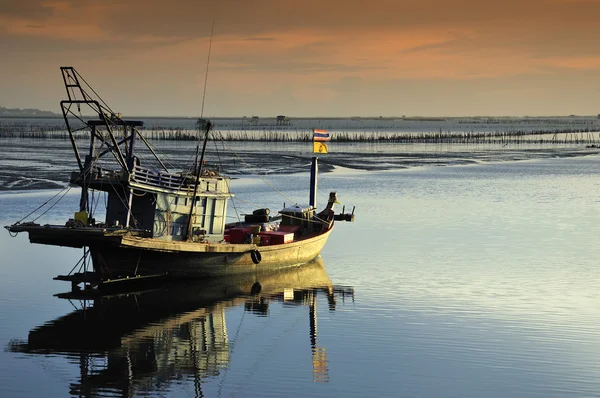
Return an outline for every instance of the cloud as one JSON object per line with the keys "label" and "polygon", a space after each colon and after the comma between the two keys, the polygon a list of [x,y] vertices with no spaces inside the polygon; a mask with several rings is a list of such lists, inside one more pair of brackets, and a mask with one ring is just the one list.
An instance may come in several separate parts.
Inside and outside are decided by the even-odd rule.
{"label": "cloud", "polygon": [[297,2],[281,0],[258,0],[254,1],[224,0],[218,2],[202,0],[173,0],[168,3],[150,0],[131,0],[125,3],[119,0],[85,1],[58,0],[54,1],[25,0],[3,4],[0,8],[0,14],[15,16],[23,19],[42,18],[65,22],[61,17],[76,17],[85,22],[100,25],[110,35],[132,35],[173,36],[201,38],[209,36],[214,19],[216,35],[236,35],[246,37],[273,37],[262,33],[302,30],[322,31],[341,30],[347,32],[371,29],[382,31],[389,30],[411,30],[416,27],[425,27],[438,29],[469,26],[478,29],[487,26],[497,28],[504,26],[508,28],[523,24],[533,27],[553,23],[558,30],[572,22],[594,24],[600,9],[598,1],[576,1],[534,0],[527,2],[512,0],[506,0],[501,3],[477,0],[422,0],[417,2],[405,0],[373,0],[369,2],[341,0],[304,0],[300,6]]}
{"label": "cloud", "polygon": [[160,46],[164,42],[206,39],[210,36],[212,24],[215,20],[215,41],[236,38],[241,41],[261,43],[279,41],[304,32],[325,36],[338,35],[351,42],[366,36],[372,37],[375,46],[377,40],[385,40],[386,36],[401,37],[425,37],[432,32],[445,33],[444,41],[421,43],[413,48],[406,48],[405,52],[454,51],[464,52],[474,48],[493,48],[508,47],[530,52],[535,56],[559,52],[582,55],[587,51],[594,51],[594,38],[600,34],[600,26],[595,22],[600,12],[600,2],[588,0],[534,0],[529,2],[506,0],[501,3],[477,0],[422,0],[417,2],[404,0],[373,0],[369,2],[333,0],[325,1],[305,0],[300,7],[296,2],[276,0],[259,0],[253,1],[225,0],[221,1],[173,0],[167,4],[153,0],[132,0],[124,3],[119,0],[87,1],[61,0],[26,0],[17,2],[5,2],[0,7],[0,21],[10,27],[8,34],[15,36],[55,37],[75,42],[92,42],[111,41],[115,45],[126,45],[142,41]]}
{"label": "cloud", "polygon": [[273,37],[249,37],[242,40],[251,41],[274,41],[277,39]]}
{"label": "cloud", "polygon": [[508,30],[525,24],[530,28],[553,25],[556,30],[573,23],[586,23],[595,24],[600,8],[599,2],[568,2],[552,0],[535,0],[527,2],[512,0],[506,0],[500,3],[477,0],[422,0],[417,2],[404,0],[373,0],[369,2],[340,0],[304,0],[300,6],[297,2],[276,0],[241,1],[225,0],[219,2],[190,0],[172,1],[167,7],[163,2],[139,1],[130,1],[125,4],[114,0],[104,0],[108,10],[115,10],[103,22],[111,32],[133,34],[150,34],[161,36],[207,37],[215,20],[215,33],[219,35],[264,36],[264,33],[301,30],[323,31],[340,30],[346,32],[371,30],[384,31],[390,29],[401,31],[411,30],[418,26],[439,29],[468,26],[477,29],[489,28],[498,29],[504,27]]}
{"label": "cloud", "polygon": [[9,16],[13,18],[17,18],[29,20],[45,20],[51,18],[54,14],[54,9],[52,6],[48,6],[46,1],[38,0],[22,0],[18,1],[5,1],[0,4],[0,15]]}
{"label": "cloud", "polygon": [[[368,2],[353,0],[305,0],[301,4],[287,0],[222,1],[174,0],[167,3],[150,0],[94,0],[23,0],[0,5],[0,43],[5,61],[0,65],[0,102],[24,100],[35,93],[35,100],[52,102],[63,92],[52,85],[33,87],[28,76],[54,76],[59,65],[72,64],[102,88],[109,98],[123,99],[118,105],[128,114],[163,110],[168,114],[194,114],[185,101],[193,101],[201,90],[213,19],[215,24],[209,73],[209,93],[224,101],[212,103],[211,113],[228,115],[283,108],[300,114],[381,114],[428,113],[417,109],[444,111],[442,103],[457,94],[460,99],[447,106],[449,111],[467,115],[485,108],[515,111],[517,102],[502,91],[493,104],[485,100],[487,94],[506,87],[513,96],[525,89],[531,100],[544,100],[544,96],[533,97],[554,80],[567,81],[587,94],[600,68],[600,52],[595,39],[600,36],[600,0],[506,0],[500,3],[480,0],[372,0]],[[121,96],[120,90],[143,94],[143,108],[139,95]],[[37,104],[12,104],[23,108]],[[590,106],[575,100],[586,110]],[[534,110],[534,102],[525,105]]]}

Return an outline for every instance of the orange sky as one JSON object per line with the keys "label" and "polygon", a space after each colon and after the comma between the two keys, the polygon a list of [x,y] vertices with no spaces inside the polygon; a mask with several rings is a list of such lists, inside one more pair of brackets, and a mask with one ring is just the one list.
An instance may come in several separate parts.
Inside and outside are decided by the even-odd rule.
{"label": "orange sky", "polygon": [[182,0],[163,1],[143,0],[0,0],[0,45],[3,57],[0,67],[0,105],[7,107],[34,107],[58,112],[64,92],[58,66],[74,66],[115,110],[127,115],[198,116],[201,108],[204,77],[212,20],[215,26],[204,116],[271,116],[281,114],[292,116],[507,115],[594,115],[600,112],[600,0],[444,0],[372,0],[368,1],[340,0],[220,0],[216,1]]}

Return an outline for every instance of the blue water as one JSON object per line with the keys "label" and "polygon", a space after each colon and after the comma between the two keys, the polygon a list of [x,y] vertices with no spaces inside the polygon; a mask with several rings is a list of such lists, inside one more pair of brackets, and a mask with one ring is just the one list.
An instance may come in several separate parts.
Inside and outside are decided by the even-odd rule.
{"label": "blue water", "polygon": [[[248,296],[177,307],[150,320],[141,320],[122,333],[122,326],[155,308],[142,296],[121,298],[125,312],[103,326],[113,341],[83,352],[71,349],[23,351],[31,332],[77,310],[84,303],[55,298],[53,294],[69,290],[69,285],[51,278],[68,272],[82,254],[78,250],[29,244],[23,233],[15,238],[0,233],[0,344],[0,397],[56,396],[268,396],[543,397],[600,397],[600,367],[596,356],[600,346],[599,271],[600,248],[599,157],[595,156],[478,162],[466,165],[413,167],[383,171],[364,171],[341,167],[320,176],[319,201],[324,203],[330,190],[336,190],[345,207],[357,206],[355,224],[338,223],[321,256],[331,285],[338,288],[333,309],[326,291],[306,289],[303,300],[286,302],[283,297],[265,296],[262,302]],[[244,177],[232,182],[240,207],[248,209],[243,200],[277,209],[290,199],[306,202],[307,173],[269,175],[266,179],[286,196],[276,194],[258,178]],[[57,190],[19,192],[6,191],[0,195],[0,223],[6,226],[55,194]],[[74,190],[39,222],[57,222],[70,217],[79,197]],[[315,312],[316,332],[311,337],[311,307]],[[88,333],[80,325],[69,330],[74,335]],[[174,297],[166,294],[160,305],[169,306]]]}

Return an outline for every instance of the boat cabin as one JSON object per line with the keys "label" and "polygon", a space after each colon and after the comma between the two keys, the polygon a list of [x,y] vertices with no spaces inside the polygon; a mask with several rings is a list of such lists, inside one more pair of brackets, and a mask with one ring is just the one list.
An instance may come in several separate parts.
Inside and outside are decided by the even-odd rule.
{"label": "boat cabin", "polygon": [[[74,218],[88,225],[93,224],[92,220],[87,218],[90,211],[89,207],[88,189],[107,192],[106,217],[103,227],[114,228],[129,228],[133,230],[144,232],[143,236],[166,240],[182,241],[187,240],[213,243],[222,242],[224,238],[225,222],[228,200],[232,195],[229,190],[229,177],[220,176],[217,171],[204,168],[200,170],[201,175],[198,179],[196,172],[184,172],[176,173],[153,167],[157,165],[145,166],[134,154],[134,146],[137,127],[143,127],[143,122],[118,119],[110,131],[124,137],[121,142],[111,146],[97,128],[106,124],[106,120],[87,121],[91,131],[90,148],[82,165],[82,171],[73,173],[71,177],[71,183],[82,186],[80,210]],[[121,166],[121,170],[112,168],[106,168],[106,162],[99,162],[100,157],[111,152]],[[103,146],[108,146],[107,150],[102,151]]]}
{"label": "boat cabin", "polygon": [[[107,226],[129,226],[135,229],[151,231],[151,237],[163,240],[187,240],[190,232],[192,236],[191,241],[221,242],[224,238],[225,219],[228,200],[231,196],[228,189],[229,185],[229,179],[225,177],[202,177],[199,183],[200,187],[194,201],[192,197],[192,187],[187,186],[185,190],[168,190],[163,187],[145,185],[134,180],[130,183],[134,192],[131,203],[131,212],[128,225],[128,204],[123,200],[125,192],[119,193],[115,190],[109,192],[106,219]],[[190,213],[192,217],[191,224],[189,221]]]}

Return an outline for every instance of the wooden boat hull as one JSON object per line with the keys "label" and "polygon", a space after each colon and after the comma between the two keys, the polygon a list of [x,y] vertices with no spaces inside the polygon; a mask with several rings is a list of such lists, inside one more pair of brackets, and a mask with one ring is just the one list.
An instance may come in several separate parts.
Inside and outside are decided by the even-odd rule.
{"label": "wooden boat hull", "polygon": [[[9,228],[11,232],[28,232],[31,243],[36,243],[72,247],[89,247],[93,262],[94,270],[101,278],[106,279],[145,274],[164,274],[173,279],[216,277],[275,270],[307,263],[315,259],[320,254],[334,226],[325,232],[284,244],[261,246],[253,244],[236,244],[224,243],[212,244],[183,241],[168,241],[144,237],[123,229],[73,228],[58,226],[20,225]],[[261,260],[256,264],[256,257]]]}
{"label": "wooden boat hull", "polygon": [[[107,245],[109,246],[98,245],[90,246],[95,272],[106,277],[147,273],[164,273],[173,278],[198,278],[215,277],[276,270],[307,263],[317,258],[331,233],[331,229],[313,237],[285,244],[266,246],[259,246],[248,244],[235,245],[231,244],[219,244],[205,245],[197,243],[167,242],[156,242],[151,239],[131,239],[123,238],[119,246]],[[260,260],[257,265],[252,257],[253,250],[259,253]]]}

